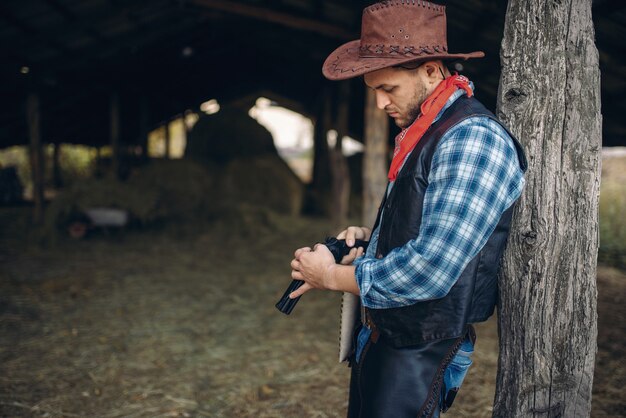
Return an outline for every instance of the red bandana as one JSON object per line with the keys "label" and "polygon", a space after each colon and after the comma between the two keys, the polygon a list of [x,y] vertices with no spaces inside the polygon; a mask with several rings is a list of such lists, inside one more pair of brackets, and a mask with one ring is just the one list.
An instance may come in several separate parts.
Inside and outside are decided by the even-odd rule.
{"label": "red bandana", "polygon": [[433,92],[422,104],[420,108],[421,112],[420,116],[407,128],[402,131],[396,136],[394,154],[388,174],[389,181],[394,181],[406,157],[414,148],[432,123],[451,95],[459,88],[465,89],[469,98],[473,95],[472,89],[469,85],[469,80],[465,77],[457,74],[446,78],[440,83]]}

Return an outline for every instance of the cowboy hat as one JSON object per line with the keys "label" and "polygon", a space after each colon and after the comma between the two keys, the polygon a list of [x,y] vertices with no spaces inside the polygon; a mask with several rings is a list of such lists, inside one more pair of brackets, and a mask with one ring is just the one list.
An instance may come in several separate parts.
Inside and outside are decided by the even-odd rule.
{"label": "cowboy hat", "polygon": [[362,17],[361,38],[344,44],[330,54],[323,65],[322,71],[325,77],[331,80],[341,80],[351,78],[384,68],[404,64],[409,62],[445,59],[464,59],[484,57],[484,52],[480,51],[468,53],[449,53],[447,47],[445,6],[418,0],[391,0],[374,4],[364,9]]}

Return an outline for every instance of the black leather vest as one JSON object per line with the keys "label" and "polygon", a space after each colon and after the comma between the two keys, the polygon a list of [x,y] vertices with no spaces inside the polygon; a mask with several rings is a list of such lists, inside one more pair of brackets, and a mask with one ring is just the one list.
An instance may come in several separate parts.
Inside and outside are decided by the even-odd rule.
{"label": "black leather vest", "polygon": [[[444,298],[417,303],[406,307],[383,309],[367,309],[367,314],[383,336],[395,347],[409,346],[426,341],[461,337],[467,324],[484,321],[493,314],[498,295],[497,274],[509,231],[513,209],[512,205],[502,215],[494,231],[481,251],[470,261],[449,293]],[[394,249],[417,237],[420,228],[424,195],[427,187],[432,157],[443,134],[455,125],[467,118],[477,116],[485,116],[501,124],[493,114],[474,98],[462,96],[447,109],[439,120],[432,125],[411,153],[399,174],[391,191],[382,201],[377,218],[376,225],[380,224],[379,238],[376,256],[382,258]],[[527,164],[522,147],[509,131],[517,151],[520,166],[525,172]]]}

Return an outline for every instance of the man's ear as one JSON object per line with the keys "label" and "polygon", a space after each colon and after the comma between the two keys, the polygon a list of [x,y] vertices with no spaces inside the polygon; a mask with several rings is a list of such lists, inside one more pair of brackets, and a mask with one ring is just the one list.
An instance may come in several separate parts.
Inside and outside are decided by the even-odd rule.
{"label": "man's ear", "polygon": [[439,68],[436,61],[428,61],[423,64],[423,67],[425,71],[428,78],[434,78],[438,79],[439,77]]}
{"label": "man's ear", "polygon": [[433,77],[433,74],[436,74],[437,68],[437,64],[436,66],[435,61],[426,61],[423,65],[422,63],[425,72],[428,77],[429,78]]}

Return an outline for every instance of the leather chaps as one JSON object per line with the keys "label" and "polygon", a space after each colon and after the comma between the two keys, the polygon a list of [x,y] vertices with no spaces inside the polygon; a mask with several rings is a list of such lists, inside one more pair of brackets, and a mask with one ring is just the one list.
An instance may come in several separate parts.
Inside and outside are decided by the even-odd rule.
{"label": "leather chaps", "polygon": [[443,373],[458,349],[464,337],[426,342],[421,344],[407,347],[393,348],[382,335],[376,343],[368,341],[362,352],[359,362],[352,362],[348,418],[430,418],[439,411],[438,406],[442,388]]}

